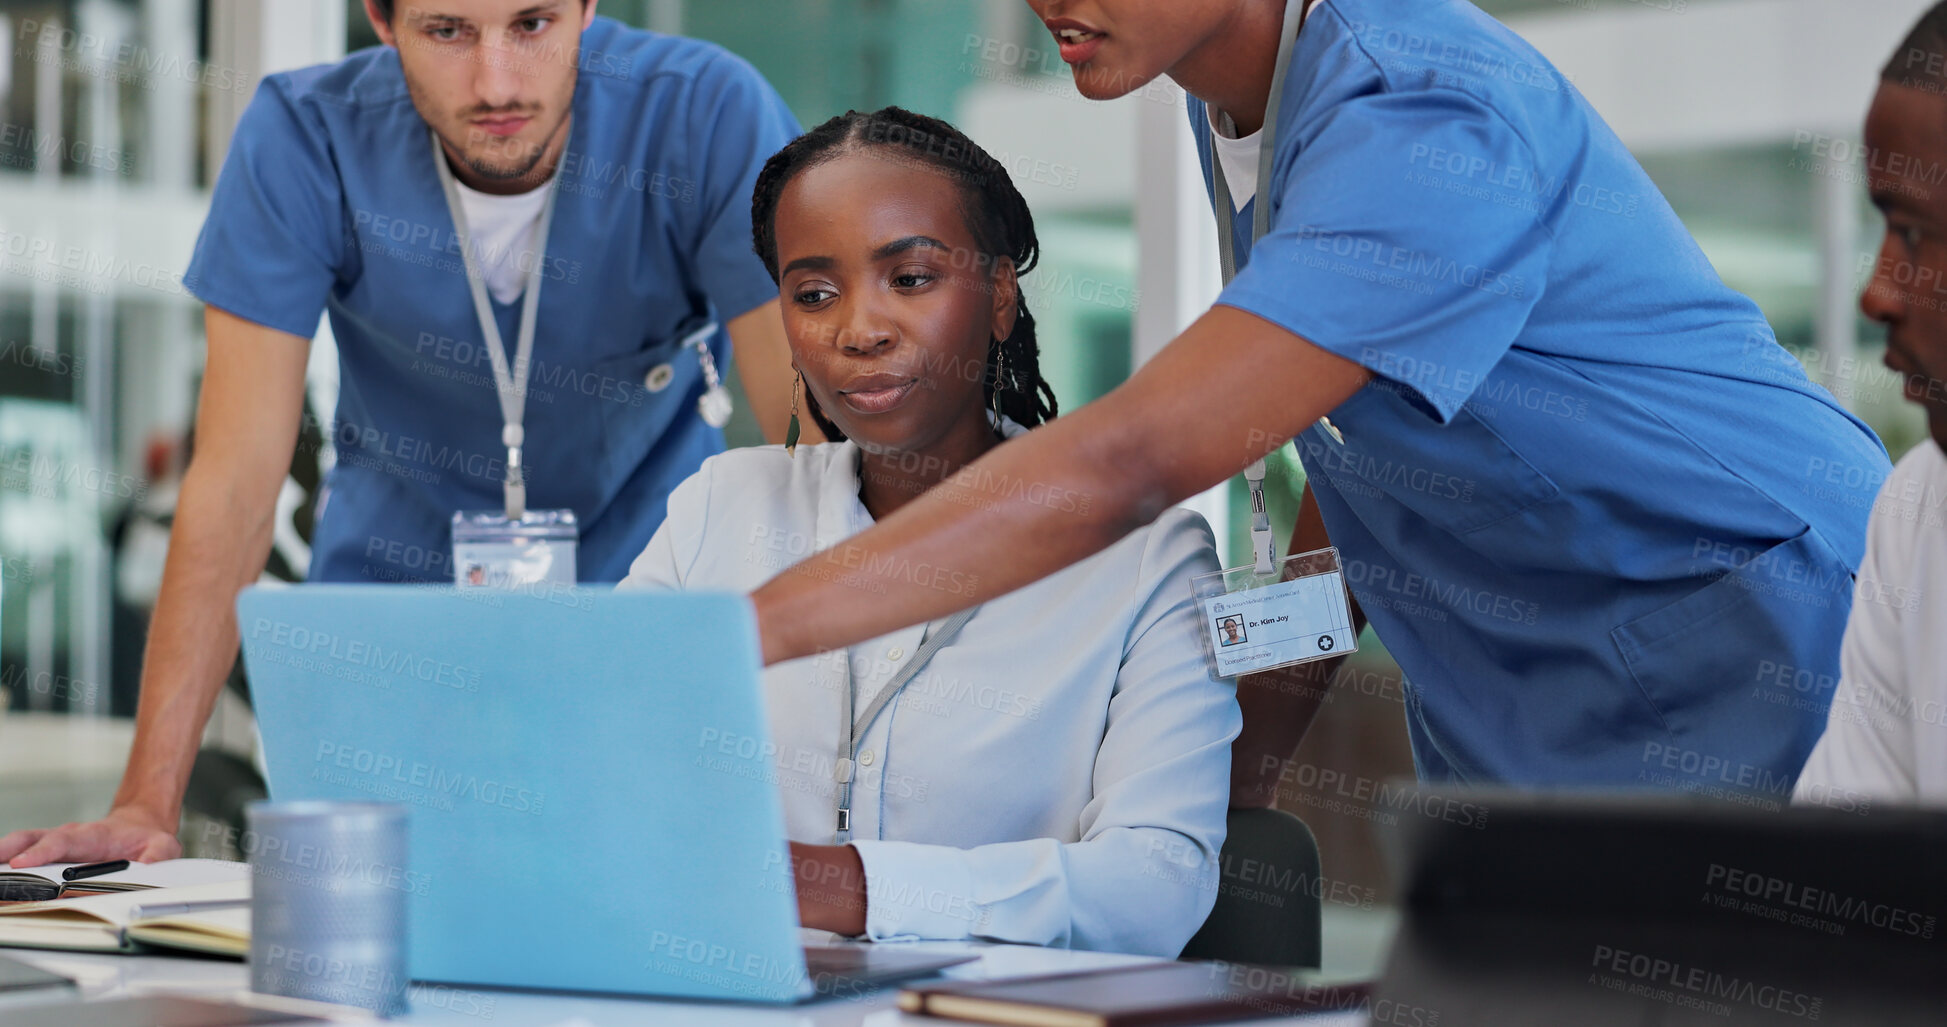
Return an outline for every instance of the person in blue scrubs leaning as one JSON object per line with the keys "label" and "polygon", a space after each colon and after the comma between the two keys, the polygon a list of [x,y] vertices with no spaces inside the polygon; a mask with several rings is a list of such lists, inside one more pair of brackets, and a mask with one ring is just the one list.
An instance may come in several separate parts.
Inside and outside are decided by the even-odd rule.
{"label": "person in blue scrubs leaning", "polygon": [[[1889,467],[1881,442],[1805,376],[1750,300],[1725,286],[1649,178],[1588,103],[1537,51],[1470,3],[1449,0],[1231,0],[1031,0],[1085,95],[1105,100],[1144,90],[1165,74],[1190,93],[1189,113],[1237,269],[1216,305],[1110,395],[992,451],[944,486],[754,592],[766,660],[776,662],[860,641],[1024,585],[1083,557],[1294,439],[1309,480],[1293,550],[1337,545],[1352,594],[1404,671],[1406,720],[1420,776],[1431,780],[1650,787],[1785,797],[1822,727],[1825,711],[1774,701],[1778,673],[1834,674],[1874,485]],[[1318,665],[1240,684],[1245,730],[1233,751],[1233,804],[1267,804],[1330,679]],[[918,565],[979,570],[980,595],[953,594],[898,572]],[[1035,503],[1036,487],[1091,498],[1080,510]]]}
{"label": "person in blue scrubs leaning", "polygon": [[329,65],[267,76],[239,123],[184,284],[206,304],[208,352],[192,463],[184,484],[144,668],[136,738],[120,791],[104,820],[0,838],[0,861],[154,860],[176,855],[178,813],[198,742],[239,643],[233,599],[264,568],[276,505],[299,431],[310,337],[328,313],[341,367],[337,416],[321,427],[337,450],[315,528],[309,580],[345,582],[453,581],[449,521],[455,511],[501,508],[509,455],[497,375],[434,153],[449,168],[494,319],[512,365],[524,307],[538,298],[521,429],[528,507],[573,510],[581,526],[577,567],[583,581],[619,581],[660,524],[669,492],[724,446],[721,432],[702,418],[703,359],[682,342],[713,322],[727,329],[700,336],[717,365],[734,357],[766,433],[781,440],[793,381],[774,284],[749,246],[751,193],[763,162],[801,131],[780,98],[748,64],[710,44],[642,32],[596,16],[596,0],[367,0],[366,11],[384,44]]}

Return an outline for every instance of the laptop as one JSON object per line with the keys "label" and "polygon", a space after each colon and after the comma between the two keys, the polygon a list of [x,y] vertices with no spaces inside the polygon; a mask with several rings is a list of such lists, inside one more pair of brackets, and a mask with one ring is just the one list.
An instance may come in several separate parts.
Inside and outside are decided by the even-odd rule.
{"label": "laptop", "polygon": [[1783,795],[1740,795],[1736,802],[1652,792],[1538,792],[1503,789],[1408,785],[1390,789],[1387,816],[1376,818],[1405,914],[1377,994],[1395,1010],[1441,1013],[1444,1022],[1632,1027],[1695,1024],[1938,1024],[1941,971],[1947,956],[1947,810],[1903,807],[1863,799],[1812,808],[1790,806]]}
{"label": "laptop", "polygon": [[538,593],[411,586],[310,585],[247,588],[238,599],[240,630],[272,800],[386,801],[405,804],[409,812],[409,966],[413,979],[476,985],[786,1004],[921,976],[975,957],[897,951],[873,946],[803,947],[760,681],[759,651],[752,609],[744,596],[555,589]]}

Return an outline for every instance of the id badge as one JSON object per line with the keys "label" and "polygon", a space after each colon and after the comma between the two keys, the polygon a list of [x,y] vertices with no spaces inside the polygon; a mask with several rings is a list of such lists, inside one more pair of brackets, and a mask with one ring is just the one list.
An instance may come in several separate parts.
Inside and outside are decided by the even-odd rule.
{"label": "id badge", "polygon": [[1205,647],[1216,677],[1229,678],[1356,652],[1357,644],[1343,572],[1336,547],[1286,557],[1271,574],[1259,575],[1252,564],[1193,577],[1193,588],[1201,616]]}
{"label": "id badge", "polygon": [[503,510],[459,511],[452,516],[454,583],[460,587],[512,588],[551,583],[573,586],[577,580],[576,556],[579,532],[573,510],[529,510],[517,521],[508,520]]}

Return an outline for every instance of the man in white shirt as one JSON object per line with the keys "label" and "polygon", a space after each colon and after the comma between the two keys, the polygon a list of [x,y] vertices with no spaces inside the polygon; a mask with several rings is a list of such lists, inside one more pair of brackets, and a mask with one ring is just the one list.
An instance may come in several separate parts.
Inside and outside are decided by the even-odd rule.
{"label": "man in white shirt", "polygon": [[1930,9],[1887,64],[1865,128],[1872,201],[1886,216],[1887,231],[1861,305],[1867,316],[1887,326],[1886,365],[1903,377],[1906,398],[1926,410],[1930,436],[1907,454],[1888,477],[1875,503],[1841,656],[1841,672],[1827,726],[1796,784],[1795,801],[1858,810],[1873,800],[1947,802],[1947,452],[1947,237],[1947,194],[1938,177],[1947,161],[1947,2]]}

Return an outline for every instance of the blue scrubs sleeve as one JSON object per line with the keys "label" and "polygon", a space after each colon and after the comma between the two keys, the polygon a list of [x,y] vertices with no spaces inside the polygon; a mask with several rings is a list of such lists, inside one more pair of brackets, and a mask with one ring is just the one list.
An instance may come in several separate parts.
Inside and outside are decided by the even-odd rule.
{"label": "blue scrubs sleeve", "polygon": [[313,337],[337,276],[344,243],[341,187],[323,126],[291,100],[284,76],[266,77],[237,125],[183,284],[201,301],[253,322],[306,339]]}
{"label": "blue scrubs sleeve", "polygon": [[798,122],[778,94],[748,63],[725,54],[713,74],[698,81],[689,138],[704,140],[696,166],[693,198],[698,213],[690,263],[691,273],[722,318],[736,318],[777,297],[777,288],[753,250],[751,212],[756,179],[769,158],[801,133]]}
{"label": "blue scrubs sleeve", "polygon": [[1262,317],[1403,387],[1406,396],[1444,423],[1451,419],[1520,334],[1544,287],[1553,239],[1531,210],[1454,195],[1442,187],[1452,177],[1442,174],[1415,175],[1431,161],[1456,159],[1529,174],[1537,166],[1531,148],[1501,116],[1466,93],[1438,88],[1405,94],[1379,93],[1339,103],[1309,125],[1286,126],[1271,190],[1261,190],[1256,202],[1274,199],[1272,231],[1252,248],[1248,263],[1218,301]]}

